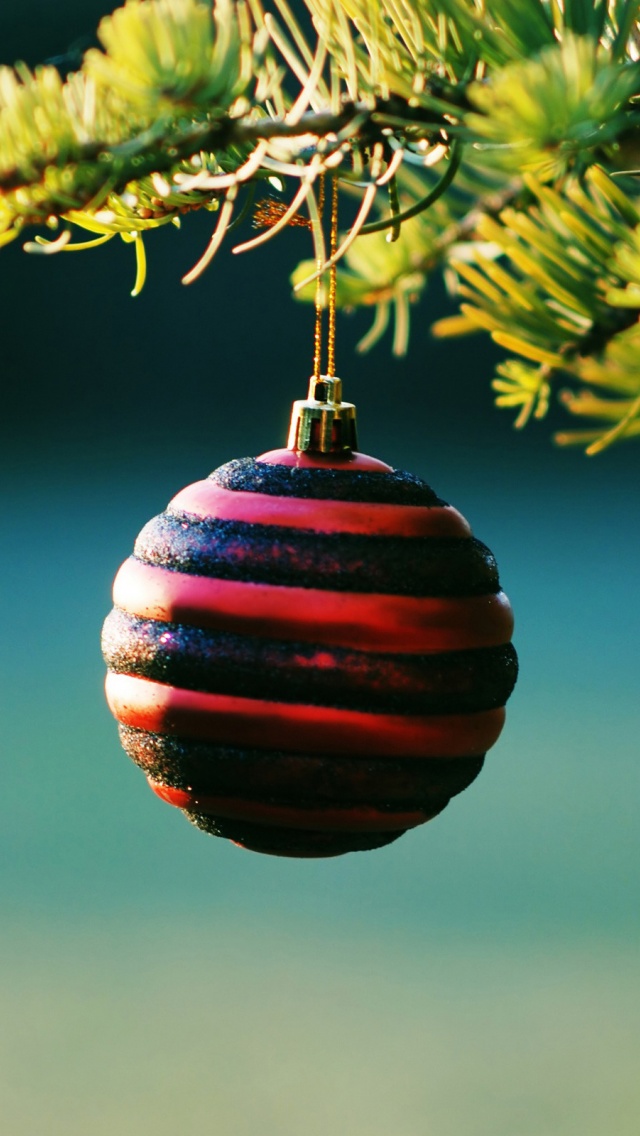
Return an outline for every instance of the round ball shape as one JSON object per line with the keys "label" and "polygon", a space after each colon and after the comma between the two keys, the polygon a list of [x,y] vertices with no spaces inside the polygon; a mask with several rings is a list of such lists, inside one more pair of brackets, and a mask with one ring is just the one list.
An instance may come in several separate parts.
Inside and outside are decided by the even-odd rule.
{"label": "round ball shape", "polygon": [[232,461],[175,496],[166,511],[146,524],[114,582],[114,607],[103,628],[103,651],[108,666],[107,695],[126,752],[143,769],[153,791],[205,831],[262,853],[301,857],[329,856],[380,847],[436,815],[477,776],[503,725],[505,704],[517,677],[517,658],[510,641],[514,620],[490,550],[473,537],[467,521],[419,478],[362,454],[324,455],[277,450],[257,458]]}

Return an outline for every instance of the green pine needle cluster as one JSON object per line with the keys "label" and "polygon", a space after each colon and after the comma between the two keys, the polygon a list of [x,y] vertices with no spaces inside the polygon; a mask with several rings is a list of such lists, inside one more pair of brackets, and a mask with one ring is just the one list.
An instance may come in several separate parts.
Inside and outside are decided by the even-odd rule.
{"label": "green pine needle cluster", "polygon": [[[516,426],[543,416],[556,396],[577,425],[558,434],[558,441],[583,444],[590,454],[640,431],[640,0],[300,0],[313,24],[310,35],[288,0],[128,0],[98,27],[100,48],[87,51],[79,71],[63,80],[55,67],[0,66],[0,245],[36,228],[25,249],[45,254],[90,249],[118,236],[135,250],[135,295],[145,283],[145,234],[200,208],[215,214],[211,242],[184,282],[189,283],[207,267],[230,230],[246,225],[241,251],[276,235],[289,222],[309,225],[313,254],[292,273],[295,295],[306,302],[325,297],[328,253],[320,183],[337,177],[346,225],[337,249],[337,300],[343,311],[371,308],[374,322],[359,346],[365,351],[383,337],[393,317],[393,352],[408,350],[411,314],[433,273],[441,271],[461,310],[435,327],[438,336],[488,332],[506,353],[494,381],[497,405],[514,411]],[[261,233],[250,229],[254,205],[265,204]],[[78,228],[90,234],[79,241],[72,236]]]}
{"label": "green pine needle cluster", "polygon": [[[489,331],[496,343],[517,356],[500,365],[494,387],[498,393],[497,405],[518,409],[518,424],[523,426],[530,416],[542,417],[548,408],[551,385],[558,378],[594,383],[593,357],[597,357],[600,383],[612,393],[604,414],[602,401],[587,400],[564,391],[564,401],[573,413],[604,417],[606,430],[581,432],[580,440],[589,442],[589,452],[596,453],[612,440],[610,423],[623,424],[614,437],[629,433],[629,394],[640,395],[639,358],[629,351],[630,342],[640,342],[633,333],[640,309],[640,214],[625,193],[598,166],[592,166],[583,180],[571,179],[562,194],[527,177],[524,184],[532,199],[527,209],[505,208],[496,219],[484,215],[478,220],[477,233],[491,251],[491,256],[477,248],[473,264],[450,260],[460,279],[461,317],[453,327],[447,320],[435,326],[436,335],[480,329]],[[616,374],[605,381],[608,354],[623,336],[628,349],[617,357]]]}
{"label": "green pine needle cluster", "polygon": [[85,57],[84,67],[88,76],[94,79],[98,93],[113,91],[124,102],[137,105],[147,121],[165,115],[201,113],[217,116],[227,113],[239,97],[246,94],[253,78],[251,33],[245,8],[228,0],[218,0],[214,8],[187,0],[157,0],[152,4],[139,0],[131,0],[102,21],[97,34],[105,51],[90,50]]}
{"label": "green pine needle cluster", "polygon": [[[104,49],[87,51],[81,70],[63,82],[54,66],[42,66],[32,73],[23,65],[0,68],[0,241],[12,240],[28,224],[50,221],[73,212],[97,213],[114,191],[120,192],[119,210],[137,195],[140,177],[167,169],[193,173],[193,160],[202,168],[201,143],[220,130],[220,122],[247,112],[251,105],[250,88],[260,96],[259,81],[254,76],[264,37],[256,35],[241,0],[217,0],[213,8],[199,0],[131,0],[101,21],[97,34]],[[194,199],[173,194],[173,209],[165,209],[167,193],[154,192],[164,213],[193,207]],[[222,165],[233,168],[245,160],[241,148],[222,146]],[[148,220],[149,203],[143,192],[132,220]],[[221,168],[212,153],[208,163],[213,173]],[[134,192],[126,190],[130,182],[136,182]]]}
{"label": "green pine needle cluster", "polygon": [[536,58],[506,65],[491,83],[473,83],[468,91],[469,99],[478,113],[467,114],[465,125],[485,142],[479,145],[493,160],[508,171],[533,171],[539,180],[551,181],[571,170],[579,171],[593,160],[593,153],[624,133],[631,113],[630,101],[638,92],[640,84],[640,64],[614,62],[611,50],[601,47],[592,37],[567,34],[560,43],[543,49]]}

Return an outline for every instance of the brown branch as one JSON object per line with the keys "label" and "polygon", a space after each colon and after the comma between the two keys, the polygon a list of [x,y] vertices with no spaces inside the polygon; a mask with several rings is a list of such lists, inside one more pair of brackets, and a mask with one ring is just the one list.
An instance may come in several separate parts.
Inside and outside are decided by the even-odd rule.
{"label": "brown branch", "polygon": [[364,145],[379,137],[387,122],[393,120],[394,130],[398,132],[397,122],[401,121],[414,136],[418,126],[424,135],[446,126],[445,120],[434,121],[435,116],[424,108],[410,107],[403,99],[378,100],[374,106],[358,103],[346,103],[338,113],[324,112],[304,114],[296,123],[287,122],[286,118],[270,118],[254,119],[225,117],[214,122],[209,121],[192,124],[185,130],[164,133],[165,123],[159,122],[142,133],[116,146],[97,140],[80,145],[72,158],[61,158],[57,161],[34,155],[30,161],[31,175],[16,167],[0,174],[0,193],[7,193],[39,182],[42,174],[51,166],[72,167],[86,164],[98,164],[106,179],[114,181],[115,189],[154,172],[165,171],[199,151],[222,152],[233,146],[251,145],[263,139],[292,138],[310,135],[320,138],[343,131],[358,119],[362,120],[357,132],[359,142]]}

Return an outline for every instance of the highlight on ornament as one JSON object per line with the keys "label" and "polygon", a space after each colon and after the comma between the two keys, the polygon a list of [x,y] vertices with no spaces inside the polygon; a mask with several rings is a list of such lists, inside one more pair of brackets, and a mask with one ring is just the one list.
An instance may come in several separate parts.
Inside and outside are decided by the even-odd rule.
{"label": "highlight on ornament", "polygon": [[517,659],[511,640],[513,620],[491,551],[472,535],[467,521],[419,478],[357,451],[355,407],[342,401],[339,378],[313,375],[308,399],[294,404],[288,448],[230,462],[176,494],[166,511],[145,525],[114,583],[114,607],[103,628],[108,703],[118,722],[122,744],[160,798],[181,809],[198,828],[257,852],[296,857],[322,857],[381,847],[439,814],[481,771],[485,754],[502,732],[505,703],[516,681]]}

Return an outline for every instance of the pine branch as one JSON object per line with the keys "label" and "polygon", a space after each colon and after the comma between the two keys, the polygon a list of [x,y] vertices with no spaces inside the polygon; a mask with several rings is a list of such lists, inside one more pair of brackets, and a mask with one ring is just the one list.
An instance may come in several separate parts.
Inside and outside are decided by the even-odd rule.
{"label": "pine branch", "polygon": [[[468,327],[488,330],[495,342],[529,362],[511,359],[500,365],[494,387],[498,392],[497,405],[519,408],[518,425],[523,425],[531,414],[542,418],[548,406],[551,384],[563,375],[580,383],[597,382],[609,395],[605,403],[584,390],[577,395],[564,392],[562,401],[572,413],[603,419],[603,428],[580,434],[580,441],[589,440],[588,453],[596,453],[618,437],[629,436],[640,413],[640,330],[640,214],[631,200],[596,166],[587,173],[584,186],[577,181],[565,185],[563,195],[530,179],[525,180],[537,204],[524,211],[511,208],[502,211],[499,219],[480,218],[478,236],[493,244],[509,261],[508,270],[495,259],[477,252],[474,265],[453,262],[461,278],[462,312]],[[562,433],[560,441],[572,442],[572,433]]]}
{"label": "pine branch", "polygon": [[[360,347],[368,348],[381,337],[395,311],[394,352],[407,350],[410,312],[432,271],[441,270],[462,298],[461,314],[439,323],[439,334],[486,330],[513,355],[498,368],[497,403],[518,409],[517,424],[544,414],[561,375],[574,385],[561,398],[569,413],[600,420],[594,429],[563,435],[562,440],[587,442],[590,452],[640,432],[640,225],[635,178],[625,175],[620,188],[611,178],[640,166],[640,0],[363,0],[304,0],[315,25],[309,39],[286,0],[272,0],[277,11],[266,12],[257,0],[129,0],[98,28],[101,49],[87,52],[80,70],[63,81],[54,67],[0,69],[0,245],[14,239],[30,225],[45,225],[58,234],[51,241],[38,234],[24,247],[49,254],[96,247],[118,235],[136,249],[136,295],[145,282],[144,234],[198,208],[218,214],[211,242],[185,283],[206,269],[228,232],[249,214],[257,191],[277,177],[284,200],[261,211],[269,226],[237,251],[271,238],[308,205],[315,256],[293,274],[300,299],[315,291],[302,283],[327,263],[314,188],[324,171],[338,178],[342,194],[360,197],[356,229],[344,234],[337,251],[339,304],[344,308],[375,307],[374,325]],[[91,239],[75,244],[70,225],[90,231]]]}

